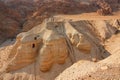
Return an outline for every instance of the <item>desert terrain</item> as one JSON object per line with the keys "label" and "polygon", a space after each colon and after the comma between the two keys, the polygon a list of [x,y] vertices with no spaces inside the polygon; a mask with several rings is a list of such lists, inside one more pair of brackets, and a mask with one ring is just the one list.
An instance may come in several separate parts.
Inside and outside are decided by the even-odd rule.
{"label": "desert terrain", "polygon": [[120,80],[120,0],[0,0],[0,80]]}

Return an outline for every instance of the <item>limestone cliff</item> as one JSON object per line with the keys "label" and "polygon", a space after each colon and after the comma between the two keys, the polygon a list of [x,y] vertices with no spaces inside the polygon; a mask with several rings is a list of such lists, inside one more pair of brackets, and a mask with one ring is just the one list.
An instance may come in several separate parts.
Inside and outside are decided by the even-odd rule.
{"label": "limestone cliff", "polygon": [[[119,22],[119,20],[87,20],[89,21],[83,20],[79,20],[75,21],[69,20],[59,20],[55,18],[50,18],[48,19],[47,19],[41,24],[35,27],[29,31],[27,32],[23,32],[18,35],[16,39],[16,41],[10,48],[8,45],[8,52],[5,54],[8,56],[7,58],[2,55],[0,55],[1,59],[0,60],[4,60],[5,65],[1,65],[4,63],[1,63],[0,73],[5,76],[10,75],[12,76],[11,79],[15,79],[16,78],[22,74],[19,73],[17,77],[16,71],[17,72],[18,71],[19,72],[19,70],[24,71],[24,67],[27,71],[28,71],[35,66],[36,68],[37,66],[37,72],[35,67],[33,70],[34,74],[39,75],[46,75],[46,73],[42,73],[47,71],[50,72],[55,71],[59,68],[56,68],[54,71],[54,67],[57,65],[64,65],[64,67],[67,67],[66,64],[69,64],[69,66],[76,62],[80,60],[87,60],[96,62],[107,57],[111,54],[112,54],[110,50],[108,50],[112,48],[105,47],[105,43],[107,46],[107,44],[109,45],[110,44],[106,42],[110,37],[118,32],[120,27]],[[43,78],[45,79],[45,77],[39,77],[32,75],[31,76],[33,78],[38,78],[38,80]],[[14,74],[15,75],[9,74],[2,74],[5,72],[13,72]],[[29,77],[24,79],[26,79],[30,78],[30,75],[30,74],[25,73],[26,77]],[[6,49],[7,48],[3,48],[1,54],[3,54]],[[56,76],[60,73],[57,70]],[[49,78],[51,79],[56,78],[54,77]],[[63,71],[66,68],[62,68]],[[29,69],[28,67],[31,65],[31,66]],[[49,80],[48,77],[46,80]],[[3,77],[0,78],[3,79]],[[22,69],[23,67],[23,70],[20,69]],[[35,73],[34,71],[35,69]]]}
{"label": "limestone cliff", "polygon": [[108,42],[106,42],[107,49],[112,55],[107,58],[96,63],[91,62],[87,61],[80,61],[76,63],[69,68],[68,67],[65,71],[64,70],[62,74],[58,76],[55,80],[69,80],[67,79],[71,80],[75,79],[80,80],[107,80],[112,79],[119,80],[120,76],[120,59],[119,61],[120,57],[120,42],[119,44],[120,40],[120,33],[116,35],[114,35],[110,38]]}
{"label": "limestone cliff", "polygon": [[[111,80],[111,79],[115,80],[119,80],[120,76],[120,0],[0,0],[0,80]],[[96,11],[100,14],[102,15],[97,15]]]}

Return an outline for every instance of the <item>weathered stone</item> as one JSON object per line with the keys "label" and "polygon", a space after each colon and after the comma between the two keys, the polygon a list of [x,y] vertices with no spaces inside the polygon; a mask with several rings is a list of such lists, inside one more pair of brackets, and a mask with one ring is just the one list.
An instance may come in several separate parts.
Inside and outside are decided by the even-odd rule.
{"label": "weathered stone", "polygon": [[[67,23],[59,22],[52,22],[51,20],[47,20],[42,23],[42,24],[37,26],[31,30],[27,32],[20,33],[17,37],[16,43],[13,45],[13,49],[11,50],[9,58],[11,59],[12,58],[16,55],[14,62],[13,60],[13,65],[10,65],[7,70],[9,71],[18,69],[26,66],[36,61],[39,62],[39,67],[41,71],[49,71],[52,66],[52,65],[57,63],[59,64],[63,64],[69,55],[73,62],[75,62],[74,49],[75,46],[77,50],[83,53],[87,53],[95,55],[91,58],[96,60],[99,59],[96,54],[96,53],[100,55],[103,56],[100,54],[101,50],[99,50],[99,46],[102,46],[102,42],[101,38],[105,39],[107,37],[111,36],[114,33],[107,32],[108,30],[112,29],[112,27],[106,28],[107,25],[106,22],[102,21],[97,21],[99,22],[94,21],[90,21],[88,22],[94,26],[89,26],[84,23],[88,23],[84,21],[72,22],[65,22]],[[77,26],[79,26],[81,30],[79,33],[77,29],[78,28]],[[101,29],[98,27],[102,25],[106,25]],[[84,30],[88,30],[89,28],[88,34],[85,33]],[[22,64],[18,66],[17,66],[18,64]],[[106,34],[110,34],[108,35],[110,36],[106,35]],[[98,49],[98,50],[96,49],[97,47]],[[84,26],[84,28],[82,27],[83,26]],[[114,32],[114,30],[112,31]],[[76,25],[76,28],[75,26]],[[105,30],[102,30],[103,29]],[[97,31],[94,31],[95,30]],[[84,32],[81,32],[82,31]],[[105,31],[105,34],[104,33]],[[81,25],[82,24],[82,26]]]}
{"label": "weathered stone", "polygon": [[108,68],[108,66],[102,66],[101,69],[103,70],[107,70]]}

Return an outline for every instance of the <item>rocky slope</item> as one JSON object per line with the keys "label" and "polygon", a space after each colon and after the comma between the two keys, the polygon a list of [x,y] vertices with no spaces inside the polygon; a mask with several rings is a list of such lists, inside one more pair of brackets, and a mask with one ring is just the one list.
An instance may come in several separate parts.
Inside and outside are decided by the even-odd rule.
{"label": "rocky slope", "polygon": [[[0,56],[1,58],[1,66],[0,71],[1,75],[0,79],[4,80],[8,79],[8,80],[12,79],[17,80],[17,79],[24,80],[22,79],[31,80],[53,80],[58,76],[57,80],[61,79],[65,80],[74,78],[74,79],[79,78],[79,75],[75,75],[79,72],[81,75],[80,78],[84,78],[82,77],[88,74],[85,74],[89,72],[94,72],[96,71],[103,66],[103,62],[105,62],[109,61],[109,63],[107,64],[113,65],[111,59],[119,60],[118,59],[119,56],[114,58],[108,57],[109,55],[115,53],[110,51],[112,47],[113,46],[109,46],[110,43],[113,44],[110,42],[104,42],[119,31],[120,26],[119,24],[120,20],[88,20],[90,21],[80,20],[75,21],[67,20],[59,20],[53,17],[53,18],[46,19],[43,23],[35,27],[29,31],[27,32],[20,33],[17,37],[16,41],[13,45],[6,47],[1,48]],[[92,62],[83,62],[79,64],[78,60],[85,60],[94,61]],[[105,58],[107,58],[105,60],[95,63],[94,62],[98,61]],[[85,70],[85,72],[83,68],[87,68],[84,66],[88,66],[89,68]],[[65,70],[59,77],[58,75],[64,70]],[[116,50],[119,50],[119,43],[118,45]],[[118,39],[116,43],[118,43],[120,39]],[[66,69],[66,68],[70,66],[72,66],[70,68]],[[105,44],[110,47],[105,47]],[[102,68],[104,69],[105,68],[106,70],[106,66]],[[120,63],[116,63],[117,66]],[[95,68],[91,70],[90,68]],[[96,75],[93,74],[95,78]],[[74,77],[70,78],[71,76],[70,75]],[[84,71],[83,75],[82,71]],[[73,65],[71,64],[76,63]],[[80,70],[80,72],[79,71],[75,70]],[[71,71],[74,70],[74,72]],[[7,53],[6,51],[7,48]],[[7,77],[2,77],[5,76]]]}
{"label": "rocky slope", "polygon": [[[85,61],[80,61],[76,63],[69,68],[64,71],[60,76],[59,76],[54,80],[74,80],[72,79],[81,80],[111,80],[109,79],[115,80],[119,80],[120,76],[120,53],[119,55],[120,51],[120,42],[119,44],[120,40],[120,33],[118,34],[113,36],[110,40],[112,42],[107,42],[110,43],[106,45],[110,47],[108,48],[111,50],[108,50],[112,55],[109,57],[101,61],[96,63]],[[116,41],[113,41],[114,40]]]}
{"label": "rocky slope", "polygon": [[76,14],[86,12],[90,12],[95,10],[96,8],[89,3],[83,3],[79,1],[69,0],[61,0],[63,1],[59,0],[47,0],[43,1],[41,0],[37,0],[39,1],[35,1],[35,4],[38,6],[36,6],[37,8],[35,12],[34,12],[32,16],[29,17],[28,21],[24,24],[23,31],[27,31],[31,29],[35,26],[41,23],[42,23],[43,20],[54,15],[61,14]]}
{"label": "rocky slope", "polygon": [[27,18],[29,16],[33,13],[35,9],[35,5],[33,1],[31,0],[32,1],[28,0],[30,1],[24,0],[16,0],[18,1],[14,0],[8,0],[10,1],[5,1],[5,4],[10,8],[15,10],[20,14],[23,19]]}
{"label": "rocky slope", "polygon": [[[104,0],[106,1],[102,0],[84,0],[86,1],[82,0],[44,0],[46,1],[42,0],[36,0],[35,2],[36,6],[37,4],[36,9],[32,16],[31,15],[27,21],[23,26],[23,31],[27,31],[31,29],[35,26],[43,22],[43,20],[54,15],[63,14],[79,14],[91,12],[96,12],[100,15],[111,15],[113,11],[118,11],[120,7],[119,5],[120,5],[119,1],[117,0],[112,1]],[[57,7],[54,7],[55,6]]]}
{"label": "rocky slope", "polygon": [[[20,27],[23,27],[23,31],[27,31],[31,29],[35,26],[42,23],[44,19],[45,19],[54,15],[61,14],[77,14],[96,11],[98,10],[98,13],[103,14],[108,14],[113,12],[111,11],[118,11],[120,7],[119,4],[120,4],[118,0],[111,1],[105,0],[105,2],[100,0],[84,0],[86,1],[80,0],[61,0],[63,1],[59,0],[28,0],[30,1],[26,0],[0,0],[4,2],[6,6],[8,6],[11,10],[8,11],[13,15],[9,17],[11,17],[18,21],[20,25]],[[99,1],[99,5],[98,3]],[[109,6],[109,10],[108,8]],[[7,15],[9,15],[8,13]],[[55,6],[57,7],[54,7]]]}
{"label": "rocky slope", "polygon": [[19,31],[19,21],[20,17],[18,13],[17,15],[17,11],[15,14],[15,11],[9,8],[5,5],[4,4],[4,3],[0,1],[0,44],[2,42],[8,38],[10,38],[15,37],[15,36]]}
{"label": "rocky slope", "polygon": [[[34,27],[35,26],[41,23],[42,23],[42,21],[46,18],[50,17],[51,15],[58,14],[62,14],[60,13],[66,14],[65,12],[71,13],[71,9],[75,8],[76,6],[76,10],[74,11],[78,11],[79,9],[83,9],[83,7],[89,8],[88,7],[88,5],[81,4],[81,7],[79,7],[79,3],[75,3],[77,2],[70,0],[72,1],[68,0],[69,1],[65,0],[64,2],[62,1],[53,1],[55,0],[51,1],[47,0],[46,1],[38,0],[40,1],[30,0],[32,1],[24,0],[0,0],[0,10],[1,8],[0,15],[0,22],[1,34],[0,38],[2,43],[6,38],[10,38],[13,37],[17,34],[15,33],[19,33],[18,29],[21,28],[23,28],[23,31],[27,31]],[[5,35],[7,34],[3,33],[5,30],[11,35]],[[53,7],[55,6],[59,6],[57,8]],[[85,11],[85,10],[79,10],[81,11],[79,12]],[[88,9],[86,10],[87,11],[90,9]],[[4,27],[5,29],[2,28]],[[48,5],[49,3],[49,7]],[[62,8],[61,6],[62,4]],[[8,22],[10,23],[7,23]]]}
{"label": "rocky slope", "polygon": [[[120,74],[120,61],[119,63],[120,54],[119,56],[120,50],[120,18],[119,20],[120,15],[116,16],[99,16],[95,14],[91,15],[90,13],[81,14],[87,12],[92,12],[98,9],[102,10],[102,13],[108,13],[112,10],[119,12],[119,4],[120,4],[119,0],[83,0],[30,0],[2,0],[0,3],[0,43],[2,43],[0,46],[0,80],[75,80],[73,79],[80,80],[103,80],[112,79],[119,80]],[[6,38],[8,40],[3,43]],[[21,32],[22,29],[26,32]],[[14,36],[17,39],[13,39]],[[8,38],[12,38],[10,41]],[[3,1],[5,2],[5,4],[2,2]],[[69,15],[62,15],[67,14]],[[22,33],[18,34],[20,32]]]}

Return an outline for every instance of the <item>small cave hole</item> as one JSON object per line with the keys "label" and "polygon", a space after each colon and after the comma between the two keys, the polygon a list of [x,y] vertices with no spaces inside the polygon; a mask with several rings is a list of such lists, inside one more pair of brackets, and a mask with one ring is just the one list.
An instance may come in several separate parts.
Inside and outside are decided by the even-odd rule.
{"label": "small cave hole", "polygon": [[34,40],[37,40],[37,37],[34,37]]}
{"label": "small cave hole", "polygon": [[55,29],[56,28],[59,26],[55,25]]}
{"label": "small cave hole", "polygon": [[32,44],[32,48],[35,48],[35,44]]}
{"label": "small cave hole", "polygon": [[88,76],[91,77],[91,75]]}

